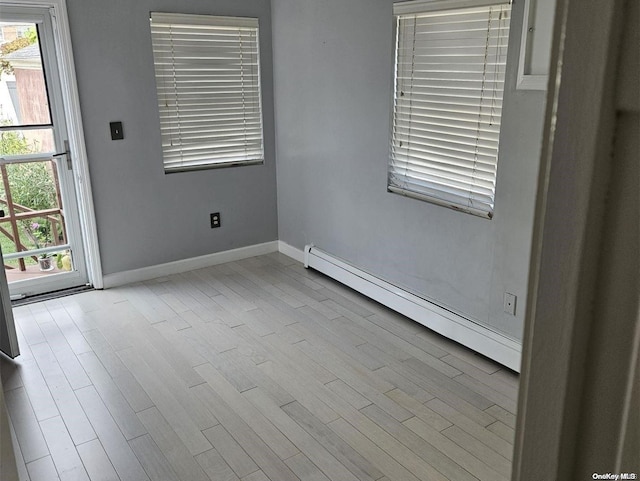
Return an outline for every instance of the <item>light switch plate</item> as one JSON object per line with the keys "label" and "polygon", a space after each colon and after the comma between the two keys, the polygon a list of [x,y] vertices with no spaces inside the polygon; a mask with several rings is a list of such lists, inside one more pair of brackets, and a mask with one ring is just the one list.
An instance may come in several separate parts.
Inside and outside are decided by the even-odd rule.
{"label": "light switch plate", "polygon": [[112,140],[122,140],[124,137],[122,122],[118,121],[114,122],[110,122],[110,126],[111,136]]}
{"label": "light switch plate", "polygon": [[504,312],[511,315],[515,316],[516,314],[516,306],[517,296],[513,294],[506,292],[505,291],[504,298]]}

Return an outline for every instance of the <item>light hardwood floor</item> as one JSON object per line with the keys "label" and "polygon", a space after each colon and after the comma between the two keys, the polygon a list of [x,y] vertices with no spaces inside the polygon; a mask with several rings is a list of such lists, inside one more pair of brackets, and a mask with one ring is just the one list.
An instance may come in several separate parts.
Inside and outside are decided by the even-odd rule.
{"label": "light hardwood floor", "polygon": [[22,480],[106,480],[323,481],[508,480],[510,473],[518,380],[515,374],[420,326],[278,253],[104,291],[94,291],[14,309],[23,354],[14,362],[2,357],[0,365]]}

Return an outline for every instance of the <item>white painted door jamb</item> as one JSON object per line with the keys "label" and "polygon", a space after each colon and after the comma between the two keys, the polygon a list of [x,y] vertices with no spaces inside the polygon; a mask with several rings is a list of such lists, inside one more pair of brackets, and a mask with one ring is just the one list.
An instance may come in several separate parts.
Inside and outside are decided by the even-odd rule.
{"label": "white painted door jamb", "polygon": [[[610,173],[615,170],[611,154],[616,117],[614,95],[616,83],[619,35],[623,25],[624,0],[558,0],[557,6],[543,143],[534,224],[527,310],[526,314],[512,481],[591,479],[593,474],[615,473],[619,468],[611,441],[618,442],[621,431],[615,421],[607,425],[608,414],[624,411],[625,392],[598,392],[598,387],[614,378],[619,387],[630,379],[623,371],[633,372],[632,356],[626,359],[626,351],[633,346],[633,329],[620,329],[620,317],[605,315],[614,301],[604,292],[617,281],[607,284],[603,277],[615,279],[618,266],[612,260],[607,229],[615,215],[625,212],[618,206],[606,205]],[[625,324],[638,329],[637,294],[634,302],[624,299]],[[613,342],[624,349],[608,353],[600,352]],[[638,218],[629,218],[629,230],[637,229]],[[600,411],[594,415],[593,408],[603,404],[612,412]],[[606,366],[594,366],[591,359],[606,359]],[[637,252],[628,259],[627,263],[637,262]],[[617,329],[615,333],[607,333],[609,327]],[[605,330],[606,336],[598,337]]]}

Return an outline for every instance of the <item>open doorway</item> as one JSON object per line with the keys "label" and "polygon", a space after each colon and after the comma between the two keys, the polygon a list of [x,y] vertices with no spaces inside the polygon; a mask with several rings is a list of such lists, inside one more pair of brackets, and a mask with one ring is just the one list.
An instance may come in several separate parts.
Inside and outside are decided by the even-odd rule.
{"label": "open doorway", "polygon": [[92,207],[80,204],[88,197],[77,190],[82,173],[77,171],[77,156],[70,145],[70,138],[81,139],[81,132],[74,132],[68,117],[69,103],[64,94],[66,79],[61,76],[59,42],[54,36],[56,19],[49,8],[4,6],[0,11],[0,241],[3,254],[3,263],[12,299],[21,298],[91,284],[96,275],[97,258],[90,263],[94,269],[92,276],[87,269],[87,253],[98,254],[96,249],[86,251],[85,246],[95,230],[83,224],[92,223]]}

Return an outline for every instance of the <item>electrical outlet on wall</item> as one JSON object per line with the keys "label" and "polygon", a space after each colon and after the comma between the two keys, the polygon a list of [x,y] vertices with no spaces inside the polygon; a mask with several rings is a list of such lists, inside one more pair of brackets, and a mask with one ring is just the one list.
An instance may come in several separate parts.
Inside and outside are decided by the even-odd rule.
{"label": "electrical outlet on wall", "polygon": [[505,292],[504,295],[504,312],[511,315],[516,316],[516,306],[517,296],[511,293]]}
{"label": "electrical outlet on wall", "polygon": [[211,213],[210,216],[210,224],[211,228],[217,228],[221,226],[221,217],[219,212],[215,213]]}

